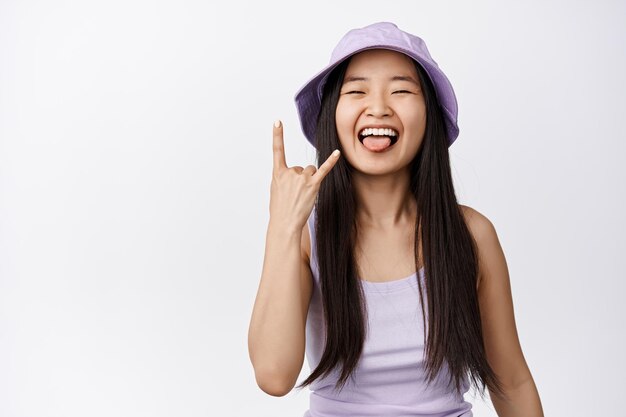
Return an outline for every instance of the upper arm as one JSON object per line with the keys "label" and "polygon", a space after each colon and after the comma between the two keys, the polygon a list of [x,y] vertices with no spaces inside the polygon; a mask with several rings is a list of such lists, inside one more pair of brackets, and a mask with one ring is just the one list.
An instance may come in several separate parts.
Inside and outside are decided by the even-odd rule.
{"label": "upper arm", "polygon": [[516,327],[509,274],[505,257],[494,226],[485,216],[473,209],[465,207],[468,212],[469,224],[477,244],[478,250],[480,282],[478,289],[478,296],[484,343],[487,357],[489,364],[507,388],[514,387],[531,377],[530,371],[523,355]]}
{"label": "upper arm", "polygon": [[302,313],[303,323],[305,326],[310,301],[312,293],[313,280],[312,273],[310,266],[310,258],[311,248],[310,235],[307,222],[304,226],[302,231],[301,250],[301,260],[300,275],[302,294]]}

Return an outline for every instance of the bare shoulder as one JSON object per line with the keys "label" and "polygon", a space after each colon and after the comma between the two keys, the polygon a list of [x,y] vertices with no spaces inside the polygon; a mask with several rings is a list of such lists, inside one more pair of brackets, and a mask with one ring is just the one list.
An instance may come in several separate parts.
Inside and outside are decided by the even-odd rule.
{"label": "bare shoulder", "polygon": [[462,210],[465,220],[473,236],[476,241],[484,241],[484,239],[493,238],[493,235],[496,234],[495,228],[491,221],[483,214],[471,207],[465,205],[459,204],[459,206]]}
{"label": "bare shoulder", "polygon": [[478,248],[480,264],[480,269],[477,286],[479,287],[486,274],[485,267],[485,263],[489,264],[493,262],[494,258],[501,258],[502,251],[498,240],[497,233],[493,224],[486,216],[475,209],[465,205],[459,204],[463,214],[466,223],[476,242]]}

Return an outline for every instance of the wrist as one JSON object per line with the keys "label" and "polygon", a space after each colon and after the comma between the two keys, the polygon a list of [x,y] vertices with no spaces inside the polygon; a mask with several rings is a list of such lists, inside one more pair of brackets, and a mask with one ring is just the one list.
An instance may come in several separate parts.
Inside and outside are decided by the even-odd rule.
{"label": "wrist", "polygon": [[274,218],[274,219],[270,217],[270,220],[268,226],[268,232],[284,235],[300,235],[302,232],[303,225],[300,225],[299,222],[289,219],[282,219]]}

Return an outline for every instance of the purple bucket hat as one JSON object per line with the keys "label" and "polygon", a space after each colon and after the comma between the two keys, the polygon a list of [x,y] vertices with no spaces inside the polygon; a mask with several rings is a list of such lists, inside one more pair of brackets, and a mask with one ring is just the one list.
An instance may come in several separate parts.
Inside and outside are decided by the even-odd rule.
{"label": "purple bucket hat", "polygon": [[448,147],[452,144],[458,136],[457,114],[458,110],[456,97],[450,81],[432,58],[424,41],[420,38],[399,29],[393,22],[379,22],[360,28],[351,30],[345,34],[332,52],[329,64],[306,83],[294,96],[302,130],[309,142],[314,146],[317,120],[320,109],[324,85],[330,72],[338,65],[349,57],[359,52],[370,49],[387,49],[401,52],[418,62],[425,70],[434,86],[439,103],[443,111],[448,139]]}

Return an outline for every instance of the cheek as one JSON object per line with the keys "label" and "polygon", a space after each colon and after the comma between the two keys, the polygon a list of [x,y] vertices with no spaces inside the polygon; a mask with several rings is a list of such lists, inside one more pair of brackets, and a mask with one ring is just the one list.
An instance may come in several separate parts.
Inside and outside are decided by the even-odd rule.
{"label": "cheek", "polygon": [[425,128],[426,120],[426,110],[424,106],[417,103],[409,108],[405,109],[408,111],[403,112],[405,123],[405,129],[407,128],[413,131],[420,131]]}
{"label": "cheek", "polygon": [[335,114],[335,119],[338,133],[341,140],[347,140],[347,138],[351,137],[353,132],[356,121],[353,111],[348,107],[344,105],[340,101],[337,106]]}

